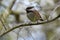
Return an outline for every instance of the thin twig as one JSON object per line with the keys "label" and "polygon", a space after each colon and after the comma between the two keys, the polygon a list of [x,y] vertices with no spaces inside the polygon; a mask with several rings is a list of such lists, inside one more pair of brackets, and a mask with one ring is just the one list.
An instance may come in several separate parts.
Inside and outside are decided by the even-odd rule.
{"label": "thin twig", "polygon": [[7,30],[5,26],[5,25],[1,19],[0,17],[0,20],[2,24],[5,29],[6,30]]}
{"label": "thin twig", "polygon": [[9,9],[11,10],[14,5],[16,1],[17,0],[13,0],[13,1]]}
{"label": "thin twig", "polygon": [[6,30],[8,30],[10,27],[8,23],[4,17],[3,19],[6,26]]}
{"label": "thin twig", "polygon": [[57,17],[51,20],[40,23],[36,23],[26,24],[21,24],[17,26],[16,26],[13,28],[7,31],[1,35],[0,36],[1,37],[10,32],[17,28],[27,26],[33,25],[37,25],[49,23],[54,21],[60,17],[60,15],[57,16]]}

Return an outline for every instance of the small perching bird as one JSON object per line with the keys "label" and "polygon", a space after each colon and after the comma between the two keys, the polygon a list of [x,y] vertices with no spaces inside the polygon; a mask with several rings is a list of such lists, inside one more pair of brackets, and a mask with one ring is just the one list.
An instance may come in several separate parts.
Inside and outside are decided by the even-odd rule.
{"label": "small perching bird", "polygon": [[35,7],[31,6],[33,7],[28,7],[26,8],[27,16],[30,21],[35,22],[39,20],[42,21],[44,20],[42,19],[41,16],[38,11],[34,9],[35,10],[31,10]]}

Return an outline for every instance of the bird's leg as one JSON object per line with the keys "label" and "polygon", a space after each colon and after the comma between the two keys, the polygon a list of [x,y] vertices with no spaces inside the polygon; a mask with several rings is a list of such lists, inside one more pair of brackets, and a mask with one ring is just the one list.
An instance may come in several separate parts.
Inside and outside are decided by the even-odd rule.
{"label": "bird's leg", "polygon": [[[31,21],[30,20],[28,24],[31,24]],[[29,26],[32,27],[31,25]]]}
{"label": "bird's leg", "polygon": [[49,21],[48,18],[50,16],[46,16],[46,20]]}

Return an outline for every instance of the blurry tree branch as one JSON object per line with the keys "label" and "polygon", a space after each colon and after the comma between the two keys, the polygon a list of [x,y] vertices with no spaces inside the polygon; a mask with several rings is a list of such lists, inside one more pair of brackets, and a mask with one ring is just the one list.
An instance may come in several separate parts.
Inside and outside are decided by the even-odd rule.
{"label": "blurry tree branch", "polygon": [[5,30],[7,30],[3,21],[0,19],[1,22]]}
{"label": "blurry tree branch", "polygon": [[[1,20],[4,19],[5,22],[7,23],[6,20],[3,17],[2,19],[0,18],[0,20],[4,27],[6,31],[8,29],[5,27],[5,23]],[[16,1],[16,0],[13,0],[12,4],[10,5],[10,8],[9,8],[10,13],[12,13],[11,10]],[[2,2],[2,0],[0,0],[0,6],[3,6],[5,8],[7,7],[4,4],[1,3]],[[7,25],[9,25],[7,24]]]}
{"label": "blurry tree branch", "polygon": [[13,1],[9,9],[11,10],[16,1],[17,0],[13,0]]}
{"label": "blurry tree branch", "polygon": [[[7,31],[0,35],[0,37],[1,37],[10,32],[17,28],[19,28],[32,25],[37,25],[49,23],[53,21],[54,21],[60,17],[60,15],[57,16],[57,17],[51,20],[39,23],[35,23],[23,24],[18,25]],[[16,1],[17,0],[13,0],[13,1],[9,9],[10,13],[13,13],[12,10],[11,10],[14,5]],[[4,24],[3,23],[3,25],[4,25]],[[17,36],[17,38],[18,38],[18,37]]]}
{"label": "blurry tree branch", "polygon": [[60,15],[58,15],[58,16],[51,20],[39,23],[35,23],[23,24],[18,25],[9,30],[5,32],[1,35],[0,36],[1,37],[10,32],[17,28],[28,26],[33,25],[37,25],[49,23],[54,21],[60,17]]}

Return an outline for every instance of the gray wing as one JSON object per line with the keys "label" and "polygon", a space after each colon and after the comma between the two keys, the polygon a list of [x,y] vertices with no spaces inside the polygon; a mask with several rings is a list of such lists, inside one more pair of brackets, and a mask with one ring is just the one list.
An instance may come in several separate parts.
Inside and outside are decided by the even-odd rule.
{"label": "gray wing", "polygon": [[35,15],[31,12],[28,14],[27,15],[28,19],[32,21],[37,21],[35,19]]}

